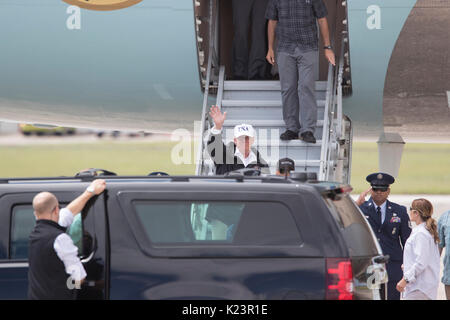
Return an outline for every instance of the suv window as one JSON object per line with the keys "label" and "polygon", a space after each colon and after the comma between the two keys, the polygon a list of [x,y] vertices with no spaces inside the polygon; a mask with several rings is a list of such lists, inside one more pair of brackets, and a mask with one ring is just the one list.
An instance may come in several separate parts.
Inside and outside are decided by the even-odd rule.
{"label": "suv window", "polygon": [[[10,249],[10,259],[28,259],[28,254],[29,236],[35,226],[36,220],[33,211],[32,205],[18,205],[13,207],[11,219]],[[82,253],[82,237],[83,231],[82,226],[81,213],[75,216],[72,226],[66,231],[71,237],[74,243],[78,248],[79,255]]]}
{"label": "suv window", "polygon": [[28,259],[28,239],[31,232],[35,224],[35,218],[33,212],[32,207],[27,205],[22,205],[18,206],[14,206],[11,219],[11,227],[10,250],[10,259]]}
{"label": "suv window", "polygon": [[338,224],[341,229],[344,239],[349,249],[350,256],[354,257],[359,256],[366,256],[375,255],[378,253],[376,244],[372,235],[372,231],[369,225],[359,210],[357,206],[352,200],[348,194],[344,196],[336,196],[333,200],[326,196],[323,196],[327,205]]}
{"label": "suv window", "polygon": [[294,220],[289,210],[285,205],[275,202],[219,202],[215,201],[205,202],[181,201],[133,201],[132,203],[148,238],[153,245],[184,244],[207,245],[222,244],[260,246],[283,245],[301,245],[301,238]]}

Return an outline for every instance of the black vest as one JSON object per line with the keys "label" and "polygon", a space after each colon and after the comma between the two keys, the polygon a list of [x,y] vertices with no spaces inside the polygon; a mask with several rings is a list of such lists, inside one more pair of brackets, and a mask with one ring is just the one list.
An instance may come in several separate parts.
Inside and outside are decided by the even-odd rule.
{"label": "black vest", "polygon": [[33,300],[40,299],[52,299],[66,300],[75,298],[75,290],[70,290],[67,286],[67,280],[70,275],[66,273],[64,264],[59,258],[54,248],[54,244],[55,240],[60,234],[64,233],[66,229],[55,222],[50,220],[38,219],[30,236],[29,240],[29,265],[28,278],[29,282],[28,291],[28,298]]}

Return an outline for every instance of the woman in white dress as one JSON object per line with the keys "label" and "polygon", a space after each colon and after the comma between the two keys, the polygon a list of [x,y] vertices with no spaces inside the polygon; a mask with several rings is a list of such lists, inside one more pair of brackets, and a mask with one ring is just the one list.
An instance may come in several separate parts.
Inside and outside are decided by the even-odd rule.
{"label": "woman in white dress", "polygon": [[403,262],[404,277],[397,283],[397,290],[403,293],[403,300],[436,300],[439,283],[440,263],[440,255],[438,247],[439,240],[436,221],[432,218],[433,210],[432,204],[427,199],[417,199],[412,202],[410,210],[410,220],[417,225],[412,231],[410,236],[405,244]]}

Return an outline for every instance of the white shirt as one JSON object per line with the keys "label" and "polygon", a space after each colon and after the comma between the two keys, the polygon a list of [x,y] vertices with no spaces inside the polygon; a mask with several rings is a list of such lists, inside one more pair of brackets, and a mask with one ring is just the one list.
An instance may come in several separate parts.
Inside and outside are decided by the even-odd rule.
{"label": "white shirt", "polygon": [[256,162],[257,160],[257,158],[253,151],[250,151],[250,153],[248,157],[246,159],[244,156],[236,147],[235,156],[237,157],[241,160],[245,167],[247,167],[249,163]]}
{"label": "white shirt", "polygon": [[[381,216],[381,223],[383,224],[385,219],[386,213],[386,209],[387,201],[386,201],[380,206]],[[372,199],[373,206],[374,204],[375,211],[376,211],[378,206],[377,206],[373,200]]]}
{"label": "white shirt", "polygon": [[439,283],[440,265],[440,256],[437,243],[435,243],[434,238],[426,228],[426,224],[422,223],[413,229],[410,236],[407,240],[405,245],[403,258],[404,272],[404,278],[410,282],[405,286],[404,297],[413,291],[419,290],[431,299],[435,300],[437,297],[437,292]]}
{"label": "white shirt", "polygon": [[211,134],[216,135],[221,134],[222,130],[217,129],[215,126],[210,129]]}
{"label": "white shirt", "polygon": [[[64,264],[65,268],[67,274],[71,275],[73,280],[78,281],[84,279],[87,275],[85,270],[78,256],[78,248],[74,244],[72,240],[68,234],[62,233],[56,238],[53,246],[58,256]],[[60,209],[58,224],[64,227],[68,227],[72,224],[74,216],[70,210],[66,208]]]}

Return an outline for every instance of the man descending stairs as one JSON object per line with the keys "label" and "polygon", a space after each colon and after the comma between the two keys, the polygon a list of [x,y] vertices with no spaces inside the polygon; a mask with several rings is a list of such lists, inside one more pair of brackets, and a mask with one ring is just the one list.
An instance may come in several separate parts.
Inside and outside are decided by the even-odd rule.
{"label": "man descending stairs", "polygon": [[[281,158],[289,157],[295,161],[296,171],[301,172],[312,172],[319,173],[321,154],[326,87],[326,82],[316,82],[315,89],[315,96],[318,107],[316,128],[314,134],[316,143],[308,143],[299,139],[289,140],[281,140],[280,135],[287,130],[283,118],[280,85],[279,81],[222,81],[217,97],[217,104],[221,107],[221,111],[227,115],[223,124],[222,137],[224,141],[234,141],[234,129],[236,125],[247,124],[252,125],[255,131],[254,144],[262,157],[269,164],[271,173],[275,173],[277,161]],[[215,173],[214,163],[210,160],[205,163],[210,167],[205,173]]]}

